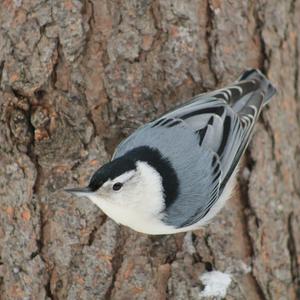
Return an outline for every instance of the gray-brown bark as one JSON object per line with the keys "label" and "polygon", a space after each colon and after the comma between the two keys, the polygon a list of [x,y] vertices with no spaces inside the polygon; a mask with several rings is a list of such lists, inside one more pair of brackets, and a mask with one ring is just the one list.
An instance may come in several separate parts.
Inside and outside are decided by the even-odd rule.
{"label": "gray-brown bark", "polygon": [[[15,1],[4,0],[0,5],[0,108],[0,198],[0,290],[2,299],[197,299],[202,285],[198,277],[207,269],[214,269],[232,274],[233,281],[227,291],[226,299],[295,299],[300,297],[300,111],[299,92],[300,0],[287,1],[151,0],[46,1],[41,0]],[[157,116],[169,108],[197,93],[219,87],[235,79],[247,67],[260,67],[277,86],[280,93],[262,115],[240,173],[240,184],[236,194],[210,226],[193,233],[192,242],[183,234],[161,237],[147,236],[119,226],[104,216],[91,202],[71,197],[60,190],[67,185],[84,184],[95,169],[107,160],[118,142],[142,123]]]}

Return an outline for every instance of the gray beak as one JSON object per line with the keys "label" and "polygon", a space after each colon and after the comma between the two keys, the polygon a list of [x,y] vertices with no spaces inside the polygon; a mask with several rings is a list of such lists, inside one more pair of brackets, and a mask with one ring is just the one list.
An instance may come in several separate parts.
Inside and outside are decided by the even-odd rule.
{"label": "gray beak", "polygon": [[92,193],[93,192],[91,188],[89,187],[85,187],[81,188],[75,188],[65,189],[64,191],[72,194],[78,196],[84,196],[88,193]]}

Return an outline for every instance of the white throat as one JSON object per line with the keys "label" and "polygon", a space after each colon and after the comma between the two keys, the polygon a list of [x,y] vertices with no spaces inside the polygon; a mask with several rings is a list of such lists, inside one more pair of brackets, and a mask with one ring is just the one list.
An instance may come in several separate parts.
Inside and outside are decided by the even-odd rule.
{"label": "white throat", "polygon": [[128,226],[137,231],[149,234],[155,234],[170,233],[174,232],[174,227],[166,225],[161,221],[164,205],[162,179],[158,172],[148,164],[145,162],[137,162],[137,169],[139,176],[138,183],[132,191],[127,193],[126,198],[128,199],[122,199],[122,202],[115,202],[111,199],[102,199],[96,194],[87,195],[88,198],[100,208],[106,214],[118,223]]}

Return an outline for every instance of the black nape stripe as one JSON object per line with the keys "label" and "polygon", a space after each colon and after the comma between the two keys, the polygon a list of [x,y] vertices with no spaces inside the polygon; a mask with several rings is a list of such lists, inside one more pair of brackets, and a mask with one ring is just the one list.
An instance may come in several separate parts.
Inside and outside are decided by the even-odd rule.
{"label": "black nape stripe", "polygon": [[142,146],[133,149],[126,153],[122,156],[104,165],[95,172],[90,181],[89,186],[93,192],[101,187],[107,180],[111,179],[111,180],[123,174],[128,171],[136,169],[136,161],[142,161],[148,163],[152,167],[159,173],[162,178],[162,182],[164,193],[165,203],[167,209],[170,205],[174,202],[177,197],[179,193],[179,183],[177,175],[170,162],[160,154],[159,150],[146,146]]}
{"label": "black nape stripe", "polygon": [[168,208],[176,199],[179,193],[179,181],[176,172],[171,164],[169,160],[163,157],[159,150],[146,146],[142,146],[134,149],[126,153],[123,157],[128,158],[136,162],[138,161],[142,161],[147,163],[155,169],[159,173],[162,178],[162,183],[164,191],[165,201],[166,208]]}
{"label": "black nape stripe", "polygon": [[88,186],[90,187],[92,191],[95,191],[99,189],[107,180],[111,179],[111,180],[123,174],[128,171],[136,169],[136,165],[134,161],[130,159],[122,157],[120,157],[108,163],[107,163],[97,170],[93,176],[92,177]]}

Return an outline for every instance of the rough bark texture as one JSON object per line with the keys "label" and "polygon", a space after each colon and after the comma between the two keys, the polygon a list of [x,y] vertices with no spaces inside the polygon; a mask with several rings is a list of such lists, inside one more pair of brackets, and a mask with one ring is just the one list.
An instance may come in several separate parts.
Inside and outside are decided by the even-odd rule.
{"label": "rough bark texture", "polygon": [[[245,1],[195,0],[89,0],[85,1],[69,0],[5,0],[0,2],[0,152],[0,255],[0,299],[199,299],[202,286],[199,276],[204,272],[214,269],[231,274],[233,280],[227,291],[226,299],[300,299],[300,104],[299,93],[300,1],[253,0]],[[195,94],[224,85],[235,79],[247,67],[260,67],[278,88],[279,92],[269,107],[264,109],[240,173],[240,183],[235,195],[211,225],[190,235],[181,234],[170,236],[147,236],[117,225],[105,216],[91,202],[74,198],[61,191],[66,185],[82,185],[87,182],[92,172],[108,159],[117,143],[140,125]]]}

